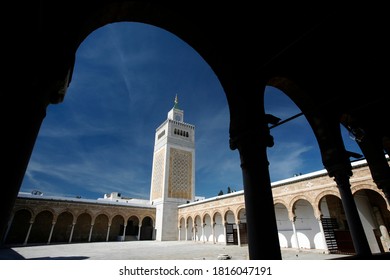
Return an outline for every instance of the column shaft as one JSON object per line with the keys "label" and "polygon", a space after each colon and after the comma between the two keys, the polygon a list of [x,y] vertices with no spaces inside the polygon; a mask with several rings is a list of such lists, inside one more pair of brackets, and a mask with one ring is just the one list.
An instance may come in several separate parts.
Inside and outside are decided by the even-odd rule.
{"label": "column shaft", "polygon": [[281,259],[281,253],[280,249],[276,219],[268,167],[268,162],[266,152],[266,145],[261,144],[261,139],[257,137],[250,138],[246,137],[238,143],[238,149],[240,153],[241,165],[243,177],[245,206],[247,219],[249,259]]}
{"label": "column shaft", "polygon": [[141,229],[142,225],[139,225],[138,234],[137,236],[138,240],[141,240]]}
{"label": "column shaft", "polygon": [[71,243],[72,241],[74,231],[75,223],[73,223],[72,226],[70,235],[68,243]]}
{"label": "column shaft", "polygon": [[25,240],[24,241],[23,245],[26,245],[28,241],[30,233],[31,233],[31,229],[32,229],[33,222],[30,222],[29,228],[27,233],[26,236]]}
{"label": "column shaft", "polygon": [[317,218],[319,225],[320,231],[322,235],[323,245],[324,243],[324,249],[327,251],[325,252],[329,252],[329,251],[326,240],[325,235],[323,228],[323,227],[322,223],[321,218]]}
{"label": "column shaft", "polygon": [[335,180],[338,186],[344,210],[352,238],[356,254],[364,256],[371,255],[371,250],[366,236],[364,230],[353,196],[350,188],[349,177],[348,175],[340,175],[335,178]]}
{"label": "column shaft", "polygon": [[107,243],[109,239],[110,229],[111,225],[108,225],[108,227],[106,237],[106,241]]}
{"label": "column shaft", "polygon": [[48,244],[50,244],[53,232],[55,226],[55,222],[53,223],[52,224],[49,236],[47,243]]}
{"label": "column shaft", "polygon": [[239,225],[241,224],[237,223],[236,224],[237,228],[237,232],[238,246],[241,246],[240,229]]}
{"label": "column shaft", "polygon": [[295,247],[299,250],[300,249],[298,236],[297,233],[295,225],[295,220],[293,220],[292,222],[291,220],[293,230],[293,234],[295,238],[296,244],[297,247]]}
{"label": "column shaft", "polygon": [[93,229],[93,224],[91,224],[89,235],[88,242],[91,242],[92,235]]}

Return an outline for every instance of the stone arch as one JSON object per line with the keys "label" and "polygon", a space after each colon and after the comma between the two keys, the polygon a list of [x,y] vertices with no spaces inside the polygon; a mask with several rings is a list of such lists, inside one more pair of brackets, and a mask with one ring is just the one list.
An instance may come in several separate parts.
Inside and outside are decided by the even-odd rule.
{"label": "stone arch", "polygon": [[45,209],[41,209],[34,218],[34,222],[31,228],[31,230],[29,238],[28,243],[47,243],[49,239],[50,234],[53,223],[54,216],[54,212],[51,208],[47,208]]}
{"label": "stone arch", "polygon": [[291,248],[292,246],[292,241],[293,229],[288,210],[287,206],[281,201],[274,204],[276,220],[277,224],[279,241],[281,247],[286,248]]}
{"label": "stone arch", "polygon": [[245,217],[245,223],[246,221],[246,216],[245,205],[239,205],[241,206],[237,207],[236,212],[235,214],[237,218],[237,222],[241,222],[241,220],[240,215],[244,215]]}
{"label": "stone arch", "polygon": [[193,240],[194,236],[193,234],[194,228],[194,221],[191,215],[188,215],[186,218],[186,232],[187,236],[186,240]]}
{"label": "stone arch", "polygon": [[220,215],[222,220],[221,221],[221,225],[223,221],[223,216],[220,210],[218,209],[216,209],[212,211],[211,215],[214,226],[216,222],[215,219],[215,217],[218,215]]}
{"label": "stone arch", "polygon": [[290,201],[288,205],[289,215],[290,219],[293,220],[294,220],[296,215],[295,216],[294,205],[295,205],[297,201],[302,200],[308,201],[310,204],[310,200],[307,196],[303,195],[296,195],[298,196],[293,197]]}
{"label": "stone arch", "polygon": [[244,205],[242,205],[237,208],[236,216],[237,215],[238,228],[240,236],[240,245],[247,244],[248,244],[247,231],[247,225],[246,214],[246,210]]}
{"label": "stone arch", "polygon": [[182,222],[180,221],[184,220],[185,220],[185,219],[183,215],[179,215],[178,218],[178,228],[181,228]]}
{"label": "stone arch", "polygon": [[31,219],[36,215],[35,210],[33,208],[25,206],[16,206],[15,208],[14,206],[13,212],[14,214],[19,211],[21,210],[25,210],[29,212],[31,216]]}
{"label": "stone arch", "polygon": [[140,240],[151,240],[153,239],[154,231],[154,223],[153,218],[147,215],[142,219],[141,224]]}
{"label": "stone arch", "polygon": [[212,242],[213,240],[213,231],[212,218],[209,212],[205,212],[203,218],[202,217],[204,228],[204,241],[208,242]]}
{"label": "stone arch", "polygon": [[86,212],[79,213],[77,216],[72,239],[73,242],[88,242],[89,240],[90,231],[92,226],[92,214],[88,211],[84,211]]}
{"label": "stone arch", "polygon": [[235,224],[237,220],[237,217],[235,211],[231,209],[226,209],[223,214],[223,219],[226,225],[226,223],[228,223]]}
{"label": "stone arch", "polygon": [[374,184],[357,184],[359,185],[355,185],[351,186],[351,191],[353,195],[357,192],[361,190],[370,190],[375,192],[382,196],[385,201],[386,201],[387,207],[389,210],[390,212],[390,205],[386,198],[386,197],[382,190],[377,188],[378,187]]}
{"label": "stone arch", "polygon": [[14,210],[13,219],[12,217],[12,222],[8,231],[5,242],[7,244],[23,244],[27,235],[30,225],[31,221],[32,223],[33,211],[27,207],[18,207],[18,208]]}
{"label": "stone arch", "polygon": [[141,224],[142,222],[145,218],[151,219],[149,220],[151,225],[152,226],[154,227],[155,223],[155,217],[153,215],[148,214],[141,216]]}
{"label": "stone arch", "polygon": [[109,223],[110,219],[110,214],[105,211],[100,211],[98,212],[92,216],[92,224],[95,224],[96,220],[99,216],[104,215],[107,219],[107,224]]}
{"label": "stone arch", "polygon": [[202,226],[203,222],[201,217],[200,214],[196,214],[194,220],[194,241],[201,241],[202,239],[202,234],[203,236],[202,230]]}
{"label": "stone arch", "polygon": [[[210,211],[208,209],[206,212],[205,210],[202,214],[202,220],[203,224],[206,222],[205,220],[207,216],[208,217],[211,219],[212,215]],[[211,220],[210,223],[211,225]]]}
{"label": "stone arch", "polygon": [[185,216],[181,216],[178,221],[179,221],[179,240],[185,240],[186,232],[185,233],[186,229],[186,221],[184,217]]}
{"label": "stone arch", "polygon": [[134,214],[135,215],[128,216],[125,223],[126,223],[125,240],[129,241],[130,240],[138,240],[140,232],[141,222],[142,221],[139,216]]}
{"label": "stone arch", "polygon": [[52,215],[52,221],[50,222],[56,221],[54,220],[57,216],[57,215],[55,211],[55,210],[50,207],[46,206],[42,206],[44,207],[37,207],[37,210],[35,211],[35,215],[32,217],[35,222],[35,218],[41,213],[47,211],[51,213]]}
{"label": "stone arch", "polygon": [[134,221],[138,221],[137,225],[138,223],[139,225],[141,220],[142,220],[140,216],[136,214],[132,214],[125,216],[125,220],[128,221],[131,219]]}
{"label": "stone arch", "polygon": [[292,237],[292,241],[297,240],[298,244],[298,248],[311,249],[324,249],[325,245],[323,241],[324,239],[318,221],[314,215],[314,209],[312,204],[310,201],[302,199],[297,199],[293,205],[295,209],[294,211],[295,215],[295,219],[294,223],[296,232],[296,236]]}
{"label": "stone arch", "polygon": [[325,94],[326,89],[318,87],[315,83],[323,83],[321,76],[314,75],[310,78],[306,77],[300,77],[299,74],[287,76],[277,72],[280,70],[275,70],[269,73],[269,79],[267,80],[267,84],[277,88],[286,94],[298,107],[308,122],[318,144],[322,162],[325,167],[333,165],[334,162],[342,161],[346,155],[340,127],[340,122],[339,118],[329,118],[327,113],[328,107],[321,106],[321,104],[314,99],[310,92],[316,92],[319,94]]}
{"label": "stone arch", "polygon": [[320,203],[323,198],[328,195],[332,195],[341,199],[339,191],[336,189],[330,189],[320,192],[314,199],[314,204],[313,202],[314,208],[314,213],[316,218],[319,219],[321,218],[322,214]]}
{"label": "stone arch", "polygon": [[224,227],[225,229],[224,221],[225,223],[223,216],[220,212],[221,211],[215,210],[217,211],[213,211],[213,222],[214,228],[215,242],[220,243],[225,243],[226,241],[225,232]]}
{"label": "stone arch", "polygon": [[93,224],[93,228],[90,240],[92,242],[99,242],[106,241],[109,223],[109,215],[104,211],[100,211],[102,212],[97,213],[92,222]]}
{"label": "stone arch", "polygon": [[58,214],[54,228],[51,240],[51,243],[64,243],[69,241],[73,226],[74,216],[71,212],[65,210]]}
{"label": "stone arch", "polygon": [[111,226],[110,225],[110,230],[109,234],[108,241],[116,241],[123,240],[124,238],[124,227],[125,221],[123,215],[122,215],[118,213],[119,214],[117,214],[111,218],[110,222],[109,222]]}
{"label": "stone arch", "polygon": [[228,208],[228,209],[225,210],[224,214],[224,218],[225,224],[224,222],[226,236],[225,234],[226,243],[229,244],[238,244],[238,237],[237,218],[235,213],[234,210]]}
{"label": "stone arch", "polygon": [[67,213],[71,214],[72,218],[72,223],[75,223],[76,219],[76,214],[75,214],[73,209],[72,208],[68,208],[68,207],[58,212],[58,216],[62,215],[61,214],[66,212]]}

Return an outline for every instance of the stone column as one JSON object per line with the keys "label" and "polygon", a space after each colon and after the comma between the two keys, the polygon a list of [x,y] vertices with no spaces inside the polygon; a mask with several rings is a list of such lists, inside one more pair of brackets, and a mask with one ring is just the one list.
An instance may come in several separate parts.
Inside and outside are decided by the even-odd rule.
{"label": "stone column", "polygon": [[326,240],[325,235],[323,228],[323,227],[321,219],[321,215],[320,217],[316,217],[317,220],[319,224],[320,232],[321,233],[324,246],[325,252],[328,253],[329,253],[329,251]]}
{"label": "stone column", "polygon": [[109,238],[111,224],[108,225],[108,226],[106,238],[106,242],[108,242]]}
{"label": "stone column", "polygon": [[139,241],[141,237],[141,230],[142,226],[140,223],[139,226],[138,225],[139,228],[138,230],[138,234],[137,237]]}
{"label": "stone column", "polygon": [[88,242],[91,242],[91,240],[93,229],[94,224],[91,224],[90,231],[89,233]]}
{"label": "stone column", "polygon": [[343,207],[346,217],[352,238],[355,250],[357,255],[364,256],[368,256],[372,254],[369,245],[355,202],[351,191],[350,186],[349,178],[352,174],[351,168],[343,165],[339,165],[328,169],[329,175],[334,178],[340,193],[341,198]]}
{"label": "stone column", "polygon": [[214,244],[216,243],[215,232],[215,227],[216,223],[213,223],[212,228],[212,233],[213,239],[212,237],[213,241],[213,245]]}
{"label": "stone column", "polygon": [[239,228],[240,222],[237,222],[236,224],[237,228],[237,232],[238,246],[241,246],[240,231],[240,226]]}
{"label": "stone column", "polygon": [[225,221],[223,224],[224,235],[225,237],[225,243],[224,241],[225,245],[228,243],[227,240],[227,229],[226,228],[227,224]]}
{"label": "stone column", "polygon": [[182,240],[181,239],[181,226],[179,226],[178,229],[178,241]]}
{"label": "stone column", "polygon": [[51,228],[49,236],[47,243],[49,245],[51,241],[52,235],[56,222],[53,222]]}
{"label": "stone column", "polygon": [[123,232],[122,237],[122,241],[125,241],[126,231],[127,224],[124,224]]}
{"label": "stone column", "polygon": [[28,231],[26,235],[26,237],[24,241],[23,245],[26,245],[28,241],[29,237],[32,227],[32,226],[34,222],[32,221],[30,221],[30,223]]}
{"label": "stone column", "polygon": [[276,219],[268,167],[267,153],[266,148],[271,145],[269,137],[268,131],[259,131],[259,127],[262,127],[261,119],[260,122],[250,121],[251,126],[247,131],[243,131],[235,138],[231,139],[231,149],[239,149],[243,179],[245,205],[247,220],[248,248],[250,259],[272,259],[281,260],[281,256]]}
{"label": "stone column", "polygon": [[380,238],[385,251],[388,252],[390,251],[390,239],[388,230],[384,222],[380,211],[378,207],[373,207],[373,212],[375,217],[378,224],[379,229],[381,233],[381,237]]}
{"label": "stone column", "polygon": [[68,243],[71,243],[72,241],[74,230],[75,224],[77,223],[72,223],[72,226],[70,235]]}
{"label": "stone column", "polygon": [[296,229],[295,224],[296,217],[294,217],[291,221],[293,230],[293,234],[295,238],[296,244],[297,247],[295,247],[299,250],[300,249],[298,236],[297,233]]}
{"label": "stone column", "polygon": [[204,230],[205,224],[202,223],[202,228],[201,226],[202,230],[202,236],[201,240],[204,244],[205,242],[205,237],[204,239],[205,235],[204,237],[205,231]]}
{"label": "stone column", "polygon": [[185,241],[188,241],[188,225],[186,225],[185,228]]}
{"label": "stone column", "polygon": [[7,225],[7,228],[3,238],[2,243],[5,243],[11,227],[14,217],[14,213],[13,213]]}

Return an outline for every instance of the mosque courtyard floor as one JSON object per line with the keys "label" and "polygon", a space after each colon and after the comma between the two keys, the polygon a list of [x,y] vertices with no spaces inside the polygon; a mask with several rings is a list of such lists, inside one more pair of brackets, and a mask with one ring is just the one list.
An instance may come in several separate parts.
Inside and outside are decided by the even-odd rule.
{"label": "mosque courtyard floor", "polygon": [[[154,241],[127,241],[125,242],[107,242],[85,243],[43,245],[0,248],[0,260],[51,260],[81,260],[85,259],[94,260],[217,260],[222,257],[226,256],[230,259],[235,260],[248,260],[248,246],[213,244],[185,241],[166,241],[162,242]],[[311,250],[281,249],[282,260],[316,260],[335,259],[345,257],[347,255],[331,254],[326,254],[321,251]]]}

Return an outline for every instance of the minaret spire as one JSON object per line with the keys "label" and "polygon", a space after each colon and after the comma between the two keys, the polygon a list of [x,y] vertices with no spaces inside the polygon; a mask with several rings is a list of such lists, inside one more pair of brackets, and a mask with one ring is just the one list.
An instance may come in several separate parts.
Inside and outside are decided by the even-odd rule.
{"label": "minaret spire", "polygon": [[176,94],[174,102],[174,107],[175,109],[179,109],[178,102],[178,95]]}

